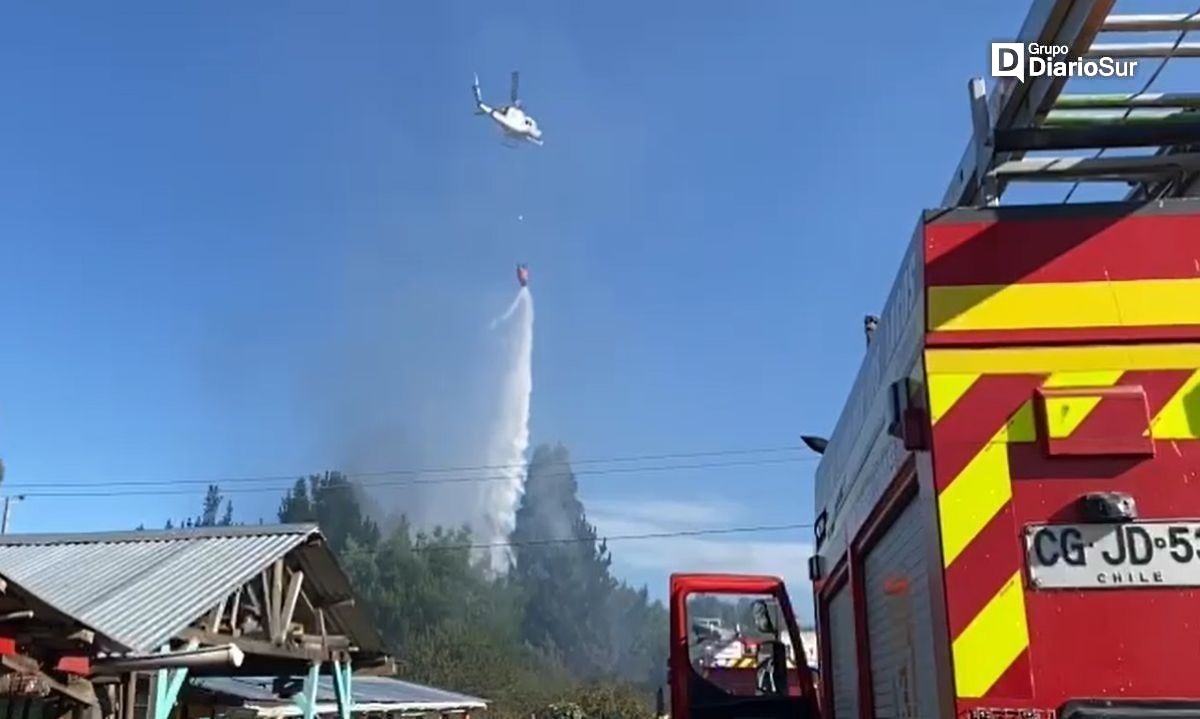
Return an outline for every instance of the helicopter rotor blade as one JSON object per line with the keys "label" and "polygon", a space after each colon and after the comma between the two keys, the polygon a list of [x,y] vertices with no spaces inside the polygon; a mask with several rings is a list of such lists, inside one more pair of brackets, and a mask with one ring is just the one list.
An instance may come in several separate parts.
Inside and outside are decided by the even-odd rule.
{"label": "helicopter rotor blade", "polygon": [[519,75],[518,71],[512,71],[511,76],[511,86],[510,97],[511,103],[515,106],[519,106],[518,92],[519,80]]}

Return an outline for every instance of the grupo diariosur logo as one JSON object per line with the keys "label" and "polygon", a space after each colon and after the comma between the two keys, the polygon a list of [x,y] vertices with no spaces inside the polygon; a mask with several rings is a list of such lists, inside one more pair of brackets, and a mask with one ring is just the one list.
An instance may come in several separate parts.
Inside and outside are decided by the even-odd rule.
{"label": "grupo diariosur logo", "polygon": [[1069,49],[1066,45],[1044,45],[1037,43],[993,42],[991,46],[991,75],[996,78],[1011,77],[1021,82],[1034,77],[1132,77],[1138,64],[1138,60],[1125,60],[1109,57],[1068,59]]}

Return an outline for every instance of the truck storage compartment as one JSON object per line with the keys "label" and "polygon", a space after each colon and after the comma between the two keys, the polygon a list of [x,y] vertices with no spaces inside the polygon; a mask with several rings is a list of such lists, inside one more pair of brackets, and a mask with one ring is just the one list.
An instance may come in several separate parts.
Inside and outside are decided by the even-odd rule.
{"label": "truck storage compartment", "polygon": [[850,584],[846,583],[830,597],[826,612],[829,634],[838,638],[829,644],[829,667],[822,671],[823,681],[830,682],[827,693],[830,698],[834,717],[859,717],[858,667],[855,652],[854,604]]}
{"label": "truck storage compartment", "polygon": [[921,515],[923,507],[911,497],[888,526],[882,528],[878,537],[865,551],[863,576],[874,711],[875,717],[934,717],[938,715],[937,690],[934,676],[932,615],[927,567],[929,527]]}

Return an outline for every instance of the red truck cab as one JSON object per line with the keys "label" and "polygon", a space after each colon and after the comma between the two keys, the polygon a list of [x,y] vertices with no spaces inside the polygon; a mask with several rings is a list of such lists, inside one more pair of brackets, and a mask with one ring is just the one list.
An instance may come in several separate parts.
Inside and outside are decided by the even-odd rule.
{"label": "red truck cab", "polygon": [[[675,719],[732,719],[739,716],[767,719],[815,719],[819,716],[815,680],[806,658],[798,626],[782,580],[776,577],[710,574],[672,574],[670,581],[670,640],[669,669],[671,716]],[[698,616],[709,616],[712,606],[721,606],[738,621],[735,629],[721,632],[695,622]]]}

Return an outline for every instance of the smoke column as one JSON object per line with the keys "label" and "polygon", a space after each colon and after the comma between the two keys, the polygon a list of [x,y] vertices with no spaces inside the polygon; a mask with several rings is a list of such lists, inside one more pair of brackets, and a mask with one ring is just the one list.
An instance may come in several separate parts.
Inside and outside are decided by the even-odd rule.
{"label": "smoke column", "polygon": [[[487,462],[502,479],[483,483],[482,509],[483,527],[477,527],[480,543],[499,543],[507,541],[514,527],[517,505],[523,490],[526,456],[529,440],[530,401],[532,389],[532,356],[534,309],[532,295],[527,287],[522,287],[508,310],[491,324],[491,328],[511,327],[511,354],[502,379],[498,418],[489,439]],[[497,575],[506,572],[511,562],[511,550],[507,547],[492,547],[490,551],[490,567]]]}

